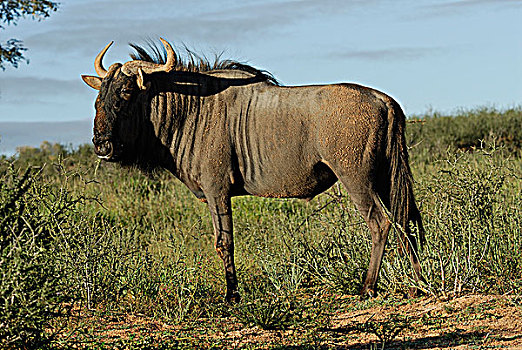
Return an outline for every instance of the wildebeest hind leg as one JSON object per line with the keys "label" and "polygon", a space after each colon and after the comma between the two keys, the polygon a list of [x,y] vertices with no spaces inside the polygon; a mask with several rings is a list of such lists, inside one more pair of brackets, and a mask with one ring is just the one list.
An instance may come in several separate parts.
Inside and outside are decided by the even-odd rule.
{"label": "wildebeest hind leg", "polygon": [[215,237],[215,248],[219,257],[223,260],[224,266],[227,290],[225,300],[228,303],[236,303],[240,301],[240,296],[238,292],[238,285],[234,260],[234,251],[233,232],[232,217],[231,202],[229,196],[222,196],[224,197],[212,198],[208,198],[208,205],[211,213]]}
{"label": "wildebeest hind leg", "polygon": [[378,275],[380,270],[388,235],[391,225],[382,206],[382,203],[376,191],[373,190],[370,183],[361,183],[354,179],[341,178],[341,181],[346,188],[358,210],[361,214],[366,222],[370,230],[372,242],[370,262],[366,276],[361,291],[363,297],[376,295],[376,287]]}

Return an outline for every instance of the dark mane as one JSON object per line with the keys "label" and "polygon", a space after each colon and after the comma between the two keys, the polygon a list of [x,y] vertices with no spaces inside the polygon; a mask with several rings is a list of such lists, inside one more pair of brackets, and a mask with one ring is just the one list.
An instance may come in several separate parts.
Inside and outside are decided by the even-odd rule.
{"label": "dark mane", "polygon": [[[237,61],[225,59],[221,59],[220,55],[216,55],[212,64],[204,55],[203,57],[197,54],[185,47],[186,55],[187,59],[185,61],[180,54],[175,51],[176,65],[175,70],[179,71],[198,72],[207,72],[215,70],[237,70],[249,73],[262,78],[266,81],[276,85],[280,85],[273,75],[267,71],[258,69],[249,65],[241,63]],[[136,51],[129,56],[134,60],[139,60],[162,64],[166,63],[166,50],[162,45],[153,41],[148,41],[145,47],[132,43],[128,44]]]}

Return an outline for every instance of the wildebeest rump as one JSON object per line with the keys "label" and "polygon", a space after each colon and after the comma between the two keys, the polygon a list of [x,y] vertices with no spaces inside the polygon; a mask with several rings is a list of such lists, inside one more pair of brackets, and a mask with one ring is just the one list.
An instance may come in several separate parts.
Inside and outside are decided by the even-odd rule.
{"label": "wildebeest rump", "polygon": [[161,39],[165,47],[164,57],[155,61],[144,49],[134,45],[139,54],[124,64],[114,63],[107,71],[102,64],[103,56],[112,43],[106,46],[95,59],[95,69],[99,76],[82,76],[84,81],[99,92],[95,105],[94,136],[93,140],[95,152],[102,159],[149,168],[160,167],[167,169],[185,184],[197,197],[207,202],[212,218],[215,235],[215,248],[224,263],[228,301],[239,301],[234,256],[231,197],[241,195],[286,198],[311,198],[329,188],[338,180],[342,182],[370,229],[372,238],[371,258],[361,294],[374,294],[385,245],[392,222],[399,227],[417,279],[421,279],[421,270],[417,254],[417,241],[410,228],[410,222],[417,226],[423,240],[420,212],[415,203],[404,135],[405,117],[398,103],[382,92],[356,84],[343,84],[287,87],[279,85],[270,74],[236,62],[224,61],[212,67],[205,63],[183,63],[167,41]]}

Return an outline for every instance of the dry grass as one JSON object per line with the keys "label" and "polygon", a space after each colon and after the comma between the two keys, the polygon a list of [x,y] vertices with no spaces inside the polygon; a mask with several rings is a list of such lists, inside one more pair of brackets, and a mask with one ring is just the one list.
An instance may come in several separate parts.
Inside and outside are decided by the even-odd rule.
{"label": "dry grass", "polygon": [[[270,348],[274,349],[367,348],[459,348],[520,347],[522,275],[522,160],[516,151],[489,145],[464,151],[453,149],[444,156],[426,157],[427,148],[414,147],[411,152],[416,194],[425,223],[428,243],[420,255],[427,284],[418,285],[426,294],[425,298],[411,300],[402,298],[414,283],[407,259],[397,253],[397,239],[391,237],[379,281],[381,297],[363,302],[356,296],[369,259],[369,237],[367,229],[345,193],[337,186],[310,202],[242,197],[233,200],[236,238],[236,259],[244,303],[231,308],[223,305],[224,282],[221,262],[214,252],[211,222],[206,205],[194,199],[187,189],[167,174],[146,176],[132,169],[123,169],[95,160],[88,146],[70,152],[60,146],[25,151],[14,161],[14,173],[2,165],[1,198],[14,198],[16,210],[8,218],[30,233],[22,218],[32,227],[50,223],[44,244],[34,247],[54,271],[52,276],[38,275],[39,281],[21,286],[16,294],[30,296],[41,289],[41,281],[53,280],[45,285],[45,296],[68,296],[60,317],[45,312],[52,298],[40,300],[36,311],[43,315],[35,334],[41,334],[43,324],[49,336],[40,348],[144,349],[199,348]],[[33,179],[27,193],[40,193],[41,197],[16,195],[18,180],[27,166],[47,164]],[[15,236],[5,235],[2,241],[2,272],[14,266],[9,254]],[[3,279],[0,290],[4,301],[13,280]],[[58,221],[53,221],[55,204],[62,205]],[[9,315],[2,308],[1,321],[10,326]],[[427,131],[433,119],[421,125]],[[431,133],[425,140],[437,138]]]}

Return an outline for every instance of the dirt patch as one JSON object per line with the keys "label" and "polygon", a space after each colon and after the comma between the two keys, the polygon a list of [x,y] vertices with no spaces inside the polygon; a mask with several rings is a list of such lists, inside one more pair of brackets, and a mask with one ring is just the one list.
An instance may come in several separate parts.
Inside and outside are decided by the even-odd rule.
{"label": "dirt patch", "polygon": [[446,301],[429,298],[406,300],[375,299],[362,302],[354,297],[339,298],[339,306],[327,323],[322,326],[300,328],[299,325],[286,330],[264,330],[257,327],[246,327],[230,316],[226,317],[201,318],[187,324],[177,325],[138,315],[129,315],[98,317],[82,317],[74,332],[63,332],[61,344],[65,344],[65,334],[67,333],[67,347],[88,348],[95,344],[97,348],[198,348],[226,349],[230,348],[269,349],[275,348],[308,349],[314,348],[327,349],[363,349],[382,348],[383,344],[385,349],[487,349],[491,348],[522,349],[522,297],[506,296],[469,295]]}
{"label": "dirt patch", "polygon": [[395,329],[397,333],[395,339],[386,339],[387,349],[440,349],[497,348],[522,348],[522,304],[520,298],[503,296],[468,295],[448,301],[442,301],[431,298],[425,298],[411,302],[405,301],[394,305],[386,304],[342,313],[333,318],[331,332],[344,332],[350,336],[340,345],[347,348],[367,348],[372,343],[383,344],[385,332],[392,333]]}

